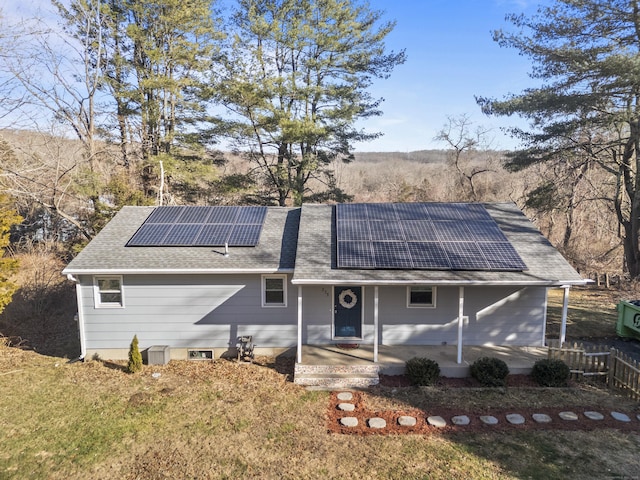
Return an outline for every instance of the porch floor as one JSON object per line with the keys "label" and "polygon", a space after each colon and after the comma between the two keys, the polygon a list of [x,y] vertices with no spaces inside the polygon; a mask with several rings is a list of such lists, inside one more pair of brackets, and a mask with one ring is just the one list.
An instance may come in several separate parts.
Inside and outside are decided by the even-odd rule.
{"label": "porch floor", "polygon": [[[528,374],[536,360],[547,358],[548,347],[485,346],[463,346],[462,364],[457,363],[457,345],[433,346],[409,345],[397,345],[393,346],[379,345],[378,358],[379,374],[398,375],[404,373],[406,361],[414,357],[424,357],[436,361],[440,367],[442,376],[453,377],[464,377],[469,375],[469,367],[477,359],[483,357],[498,357],[507,363],[511,374]],[[355,365],[373,365],[373,345],[360,344],[358,348],[352,349],[342,349],[335,345],[302,345],[302,365],[348,366]]]}

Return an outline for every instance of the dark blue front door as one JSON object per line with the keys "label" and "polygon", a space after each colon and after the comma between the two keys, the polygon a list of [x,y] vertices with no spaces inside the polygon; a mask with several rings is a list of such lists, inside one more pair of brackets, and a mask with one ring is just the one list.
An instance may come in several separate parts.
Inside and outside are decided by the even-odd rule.
{"label": "dark blue front door", "polygon": [[334,338],[357,339],[362,339],[362,288],[353,286],[336,286],[334,289]]}

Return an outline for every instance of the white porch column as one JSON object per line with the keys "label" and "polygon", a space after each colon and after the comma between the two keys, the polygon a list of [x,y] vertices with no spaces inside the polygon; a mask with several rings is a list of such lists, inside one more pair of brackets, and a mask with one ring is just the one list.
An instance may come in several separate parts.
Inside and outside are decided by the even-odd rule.
{"label": "white porch column", "polygon": [[464,287],[460,286],[459,289],[459,304],[458,321],[457,344],[457,363],[460,364],[462,363],[463,331],[463,324],[464,302]]}
{"label": "white porch column", "polygon": [[298,309],[298,323],[297,328],[298,326],[297,347],[297,363],[302,363],[302,311],[303,313],[302,306],[302,287],[300,284],[298,287],[298,301],[297,305]]}
{"label": "white porch column", "polygon": [[566,327],[568,311],[568,307],[570,286],[563,286],[564,291],[562,312],[561,323],[560,336],[559,341],[561,346],[565,343],[566,337]]}
{"label": "white porch column", "polygon": [[375,285],[374,290],[374,336],[373,355],[373,359],[374,363],[378,363],[379,327],[379,287]]}

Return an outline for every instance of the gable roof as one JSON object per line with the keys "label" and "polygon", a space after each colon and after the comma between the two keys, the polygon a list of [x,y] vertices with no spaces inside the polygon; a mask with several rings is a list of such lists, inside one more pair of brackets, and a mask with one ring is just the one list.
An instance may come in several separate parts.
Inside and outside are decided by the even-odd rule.
{"label": "gable roof", "polygon": [[295,263],[296,245],[299,226],[300,208],[269,207],[262,229],[259,245],[252,247],[229,247],[229,255],[225,257],[224,248],[200,246],[189,247],[157,246],[126,246],[126,244],[156,207],[140,207],[124,206],[104,228],[70,263],[62,272],[66,274],[181,273],[255,273],[292,272]]}
{"label": "gable roof", "polygon": [[268,207],[259,242],[255,247],[229,247],[229,256],[224,256],[224,248],[194,246],[125,246],[156,207],[124,207],[63,271],[64,274],[201,274],[293,272],[292,284],[343,284],[380,285],[405,284],[458,285],[539,285],[544,286],[577,285],[587,283],[543,236],[513,203],[492,203],[483,205],[527,266],[526,271],[476,271],[337,269],[336,259],[335,207],[331,205],[305,205],[300,208]]}
{"label": "gable roof", "polygon": [[[376,270],[340,269],[336,268],[336,261],[334,208],[329,205],[303,205],[300,223],[301,227],[298,239],[298,250],[292,284],[338,284],[374,285],[397,284],[463,285],[544,285],[553,286],[586,284],[583,279],[513,203],[492,203],[483,205],[505,235],[527,266],[526,271],[466,271],[444,270]],[[321,235],[317,232],[328,232]]]}

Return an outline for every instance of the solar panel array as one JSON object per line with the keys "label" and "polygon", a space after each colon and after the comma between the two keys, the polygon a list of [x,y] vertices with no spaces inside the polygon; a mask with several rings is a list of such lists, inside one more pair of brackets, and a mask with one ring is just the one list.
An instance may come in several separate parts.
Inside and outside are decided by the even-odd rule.
{"label": "solar panel array", "polygon": [[337,268],[376,269],[480,270],[497,271],[521,271],[526,269],[526,265],[482,204],[442,203],[415,203],[387,204],[338,204],[336,210]]}
{"label": "solar panel array", "polygon": [[227,244],[231,246],[256,246],[259,240],[262,228],[267,211],[267,207],[261,206],[162,206],[155,209],[128,242],[126,246],[223,246]]}

